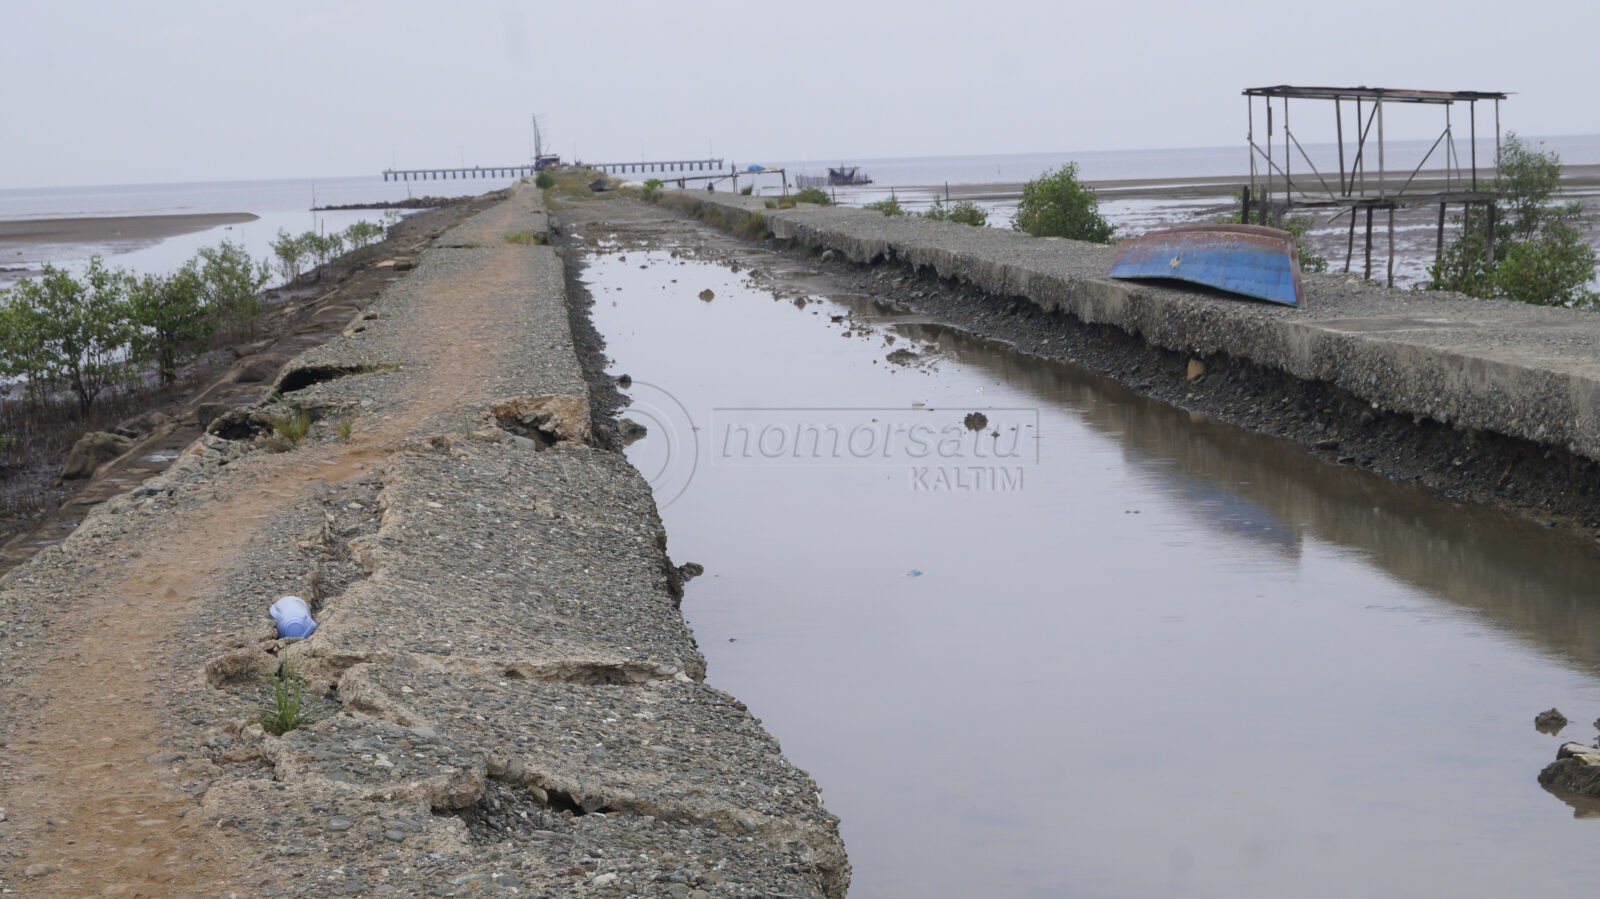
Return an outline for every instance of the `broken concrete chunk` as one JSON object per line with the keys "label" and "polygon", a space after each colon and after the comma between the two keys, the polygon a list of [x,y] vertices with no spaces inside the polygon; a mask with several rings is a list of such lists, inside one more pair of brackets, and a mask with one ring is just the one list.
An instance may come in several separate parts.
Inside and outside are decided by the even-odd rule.
{"label": "broken concrete chunk", "polygon": [[125,453],[133,446],[134,441],[120,435],[107,432],[90,432],[77,441],[70,452],[61,474],[63,480],[88,478],[104,463]]}
{"label": "broken concrete chunk", "polygon": [[232,380],[237,383],[269,383],[275,380],[281,367],[291,359],[284,353],[262,353],[242,359],[235,366],[232,375]]}
{"label": "broken concrete chunk", "polygon": [[590,419],[588,402],[581,396],[545,395],[530,397],[521,397],[501,403],[494,407],[493,413],[502,427],[511,432],[532,439],[551,442],[566,441],[586,443],[590,435]]}

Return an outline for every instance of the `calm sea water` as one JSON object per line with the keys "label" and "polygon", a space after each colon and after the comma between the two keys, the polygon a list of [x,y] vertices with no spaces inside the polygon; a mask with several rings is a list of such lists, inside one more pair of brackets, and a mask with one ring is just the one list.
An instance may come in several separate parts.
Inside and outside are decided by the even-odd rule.
{"label": "calm sea water", "polygon": [[[175,269],[202,247],[227,240],[242,244],[257,258],[267,258],[276,232],[337,231],[359,220],[380,221],[380,211],[311,212],[313,206],[398,200],[421,195],[456,196],[477,194],[509,186],[512,178],[387,182],[373,175],[280,180],[0,189],[0,220],[141,215],[246,212],[258,215],[259,220],[158,241],[126,241],[110,244],[0,245],[0,288],[45,262],[75,268],[97,253],[136,272],[157,272]],[[1083,179],[1094,181],[1151,179],[1180,183],[1187,179],[1247,175],[1249,160],[1245,146],[1222,147],[798,161],[738,160],[739,168],[751,163],[785,168],[791,177],[797,174],[825,175],[829,166],[856,165],[875,180],[871,188],[840,193],[844,204],[866,203],[900,188],[899,197],[914,211],[927,207],[940,185],[1020,183],[1071,162],[1078,162]],[[1102,196],[1102,211],[1124,233],[1138,233],[1152,227],[1211,215],[1215,208],[1230,203],[1224,188],[1215,197],[1162,200]],[[1600,164],[1600,135],[1535,138],[1571,165]],[[1430,141],[1391,141],[1387,148],[1389,163],[1395,170],[1416,165],[1429,153]],[[1335,164],[1337,150],[1334,144],[1312,144],[1306,151],[1321,169]],[[1015,202],[986,201],[994,225],[1007,226],[1014,212]],[[777,188],[777,176],[769,176],[759,189]]]}
{"label": "calm sea water", "polygon": [[[904,158],[820,160],[769,163],[795,174],[826,175],[828,168],[844,165],[859,166],[880,187],[955,184],[1018,183],[1071,162],[1078,162],[1082,178],[1092,181],[1248,176],[1249,154],[1246,144],[1236,146],[1191,148]],[[1530,137],[1561,156],[1564,163],[1571,165],[1600,164],[1600,135]],[[1434,142],[1430,141],[1390,141],[1386,146],[1386,157],[1392,170],[1412,169],[1426,157]],[[1321,170],[1337,169],[1337,144],[1308,144],[1305,151]],[[1480,141],[1480,154],[1491,154],[1490,145]]]}
{"label": "calm sea water", "polygon": [[[88,186],[0,190],[0,220],[246,212],[259,216],[257,221],[215,228],[158,241],[124,241],[113,243],[0,244],[0,268],[34,268],[46,262],[75,269],[95,254],[105,255],[112,264],[138,272],[165,272],[176,268],[202,248],[225,240],[244,245],[255,258],[267,258],[276,232],[339,231],[360,220],[382,221],[382,210],[312,212],[312,207],[400,200],[413,196],[464,196],[505,188],[513,178],[407,182],[386,182],[379,176],[308,179]],[[0,288],[15,280],[20,273],[0,271]]]}

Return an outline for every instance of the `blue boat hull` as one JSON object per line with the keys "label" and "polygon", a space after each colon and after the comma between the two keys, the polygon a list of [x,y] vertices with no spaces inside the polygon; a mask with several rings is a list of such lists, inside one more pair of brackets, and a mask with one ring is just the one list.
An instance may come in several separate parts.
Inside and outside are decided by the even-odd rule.
{"label": "blue boat hull", "polygon": [[1281,230],[1251,225],[1196,225],[1149,233],[1118,242],[1118,255],[1109,275],[1121,279],[1170,279],[1199,284],[1248,297],[1298,307],[1302,299],[1301,274],[1293,235]]}

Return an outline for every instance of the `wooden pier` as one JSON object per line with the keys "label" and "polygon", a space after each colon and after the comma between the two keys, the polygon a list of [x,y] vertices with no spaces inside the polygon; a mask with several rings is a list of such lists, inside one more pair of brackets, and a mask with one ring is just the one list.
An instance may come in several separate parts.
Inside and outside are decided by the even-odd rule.
{"label": "wooden pier", "polygon": [[537,171],[532,163],[526,165],[453,168],[437,168],[401,170],[397,169],[387,169],[382,172],[384,181],[445,180],[476,178],[514,178],[531,176]]}
{"label": "wooden pier", "polygon": [[[537,172],[536,166],[531,163],[511,166],[438,167],[419,169],[387,169],[383,171],[384,181],[445,180],[487,178],[517,178],[531,176]],[[694,172],[718,171],[724,168],[724,159],[711,159],[653,161],[576,164],[609,174]]]}
{"label": "wooden pier", "polygon": [[716,171],[724,168],[724,160],[720,158],[711,159],[608,163],[579,163],[579,165],[609,174],[687,172]]}

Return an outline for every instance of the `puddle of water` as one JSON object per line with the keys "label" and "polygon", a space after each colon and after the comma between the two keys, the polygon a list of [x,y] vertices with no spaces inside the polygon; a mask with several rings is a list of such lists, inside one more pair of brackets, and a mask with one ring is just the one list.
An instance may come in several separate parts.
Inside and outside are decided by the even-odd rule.
{"label": "puddle of water", "polygon": [[[587,276],[614,370],[633,377],[631,417],[650,430],[628,453],[655,486],[675,561],[706,565],[683,602],[717,685],[747,701],[839,813],[856,875],[851,897],[930,895],[1055,896],[1370,894],[1504,895],[1585,890],[1600,870],[1591,850],[1600,833],[1534,780],[1562,739],[1590,740],[1600,707],[1600,563],[1592,548],[1484,510],[1461,508],[1310,457],[1293,447],[1162,406],[1071,366],[1035,360],[860,301],[775,299],[724,267],[635,251],[593,259]],[[1535,732],[1532,716],[1555,703],[1575,722],[1558,739]],[[918,354],[907,366],[887,361],[897,349]],[[971,412],[989,419],[977,432],[965,429]]]}

